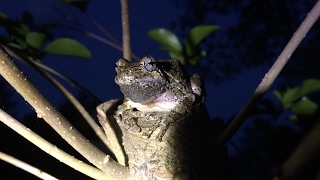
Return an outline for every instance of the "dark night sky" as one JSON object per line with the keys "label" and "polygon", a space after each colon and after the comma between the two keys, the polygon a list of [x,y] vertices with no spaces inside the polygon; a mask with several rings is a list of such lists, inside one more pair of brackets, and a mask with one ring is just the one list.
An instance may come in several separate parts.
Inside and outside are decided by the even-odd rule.
{"label": "dark night sky", "polygon": [[[122,52],[95,40],[84,37],[83,35],[77,34],[77,39],[86,45],[92,54],[92,58],[88,60],[70,57],[48,56],[43,59],[43,63],[55,69],[81,84],[98,97],[104,101],[117,98],[123,98],[119,88],[114,82],[115,71],[114,64],[118,59],[122,57]],[[132,51],[139,56],[151,55],[158,59],[165,59],[169,58],[167,52],[159,49],[160,44],[147,37],[146,33],[152,29],[161,27],[165,28],[169,28],[172,21],[177,21],[181,12],[177,11],[169,0],[161,1],[149,1],[135,0],[130,7],[131,39]],[[236,113],[251,95],[255,88],[260,82],[268,68],[264,66],[251,70],[246,70],[240,74],[235,79],[224,81],[217,85],[210,82],[206,82],[207,95],[206,104],[209,110],[211,118],[219,117],[226,120]],[[53,7],[58,9],[78,20],[82,24],[91,31],[100,35],[105,36],[80,12],[74,8],[57,2],[53,0],[34,0],[30,1],[16,0],[14,4],[7,1],[0,2],[0,10],[12,19],[20,18],[23,11],[27,11],[31,13],[35,16],[35,22],[40,24],[48,21],[61,22],[65,24],[70,23],[55,11]],[[87,13],[93,17],[114,36],[121,41],[121,18],[120,5],[118,1],[107,1],[91,1],[88,7]],[[27,66],[19,63],[22,69],[55,106],[58,106],[65,101],[63,95],[44,79],[34,72]],[[221,24],[216,24],[222,27],[228,26],[228,22],[232,23],[232,16],[225,20],[220,20]],[[19,108],[31,111],[31,108],[20,98]],[[57,31],[61,36],[74,35],[68,31],[59,30]],[[62,81],[76,96],[78,91],[68,84]],[[273,96],[270,91],[267,95],[269,98]],[[234,153],[231,146],[229,150],[231,154]],[[0,29],[1,33],[4,29]]]}

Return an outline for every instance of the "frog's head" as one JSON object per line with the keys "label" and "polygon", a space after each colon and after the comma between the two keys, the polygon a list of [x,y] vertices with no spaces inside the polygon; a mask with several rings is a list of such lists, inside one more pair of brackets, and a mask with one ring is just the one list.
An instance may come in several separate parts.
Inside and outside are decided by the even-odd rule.
{"label": "frog's head", "polygon": [[125,59],[121,59],[117,61],[116,66],[116,70],[117,74],[115,78],[115,82],[119,85],[121,90],[125,97],[129,99],[134,102],[144,104],[151,102],[165,92],[166,84],[167,84],[167,80],[165,76],[161,71],[157,65],[156,61],[152,56],[147,56],[143,58],[138,62],[131,62]]}

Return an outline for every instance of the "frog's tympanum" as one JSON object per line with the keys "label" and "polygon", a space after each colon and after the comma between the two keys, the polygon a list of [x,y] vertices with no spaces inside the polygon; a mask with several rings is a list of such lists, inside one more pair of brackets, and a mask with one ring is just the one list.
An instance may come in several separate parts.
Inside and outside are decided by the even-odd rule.
{"label": "frog's tympanum", "polygon": [[[205,94],[200,76],[197,74],[190,76],[178,60],[171,59],[169,60],[156,60],[150,56],[146,56],[138,62],[131,62],[125,59],[120,59],[116,64],[117,75],[115,78],[115,82],[119,85],[121,90],[125,97],[123,104],[119,108],[117,116],[119,116],[122,122],[122,126],[126,129],[130,131],[138,132],[142,131],[142,137],[149,138],[152,133],[158,129],[156,136],[157,140],[161,141],[170,125],[184,119],[187,116],[204,101]],[[147,129],[143,131],[142,129]]]}

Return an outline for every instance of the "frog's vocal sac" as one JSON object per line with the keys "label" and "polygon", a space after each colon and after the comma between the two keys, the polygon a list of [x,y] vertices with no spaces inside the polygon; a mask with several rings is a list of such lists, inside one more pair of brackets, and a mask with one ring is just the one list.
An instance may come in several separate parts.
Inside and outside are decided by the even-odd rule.
{"label": "frog's vocal sac", "polygon": [[154,131],[159,128],[156,138],[160,142],[170,125],[185,118],[195,110],[203,103],[205,96],[205,92],[201,78],[198,74],[189,75],[187,71],[179,61],[174,59],[164,60],[156,60],[151,56],[147,56],[136,62],[131,62],[125,59],[118,60],[116,64],[116,70],[117,74],[114,81],[119,85],[121,91],[125,97],[122,105],[118,110],[118,115],[122,122],[122,126],[129,130],[139,132],[144,128],[148,129],[144,132],[142,132],[142,137],[149,138]]}

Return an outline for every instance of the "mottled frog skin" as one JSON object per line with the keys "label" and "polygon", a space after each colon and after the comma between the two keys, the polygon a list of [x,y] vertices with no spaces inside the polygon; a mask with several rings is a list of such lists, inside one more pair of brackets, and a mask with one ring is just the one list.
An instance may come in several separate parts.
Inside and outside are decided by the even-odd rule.
{"label": "mottled frog skin", "polygon": [[122,121],[122,126],[131,131],[140,132],[142,127],[148,129],[142,133],[142,137],[148,138],[158,127],[159,129],[156,139],[160,141],[171,124],[176,122],[182,120],[191,113],[203,103],[205,95],[202,80],[198,74],[193,74],[191,77],[178,60],[173,59],[165,60],[156,60],[151,56],[147,56],[136,62],[131,62],[125,59],[118,60],[116,64],[116,70],[117,74],[114,81],[119,85],[121,90],[125,97],[122,106],[119,107],[117,115]]}

